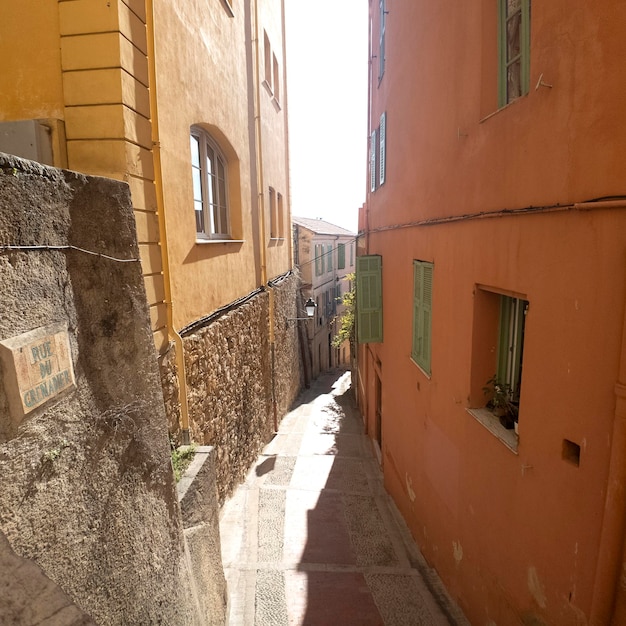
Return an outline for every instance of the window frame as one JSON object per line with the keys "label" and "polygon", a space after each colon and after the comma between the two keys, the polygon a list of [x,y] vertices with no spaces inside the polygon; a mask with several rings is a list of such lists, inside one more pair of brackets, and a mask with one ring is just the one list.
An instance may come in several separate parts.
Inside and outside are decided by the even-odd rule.
{"label": "window frame", "polygon": [[[468,413],[513,452],[517,454],[519,440],[516,425],[521,414],[520,396],[524,355],[524,339],[528,330],[528,313],[530,306],[528,295],[487,285],[476,284],[474,290],[474,323],[472,343],[472,361]],[[502,405],[495,407],[490,405],[492,389],[497,385],[511,385],[513,392],[510,397],[514,412],[502,414]],[[515,359],[517,364],[510,362]],[[504,422],[509,422],[508,428]]]}
{"label": "window frame", "polygon": [[280,85],[280,67],[276,56],[272,51],[272,75],[273,83],[272,81],[273,95],[274,99],[278,104],[280,101],[281,94]]}
{"label": "window frame", "polygon": [[525,330],[525,321],[529,306],[529,301],[522,298],[500,295],[500,302],[496,372],[497,381],[510,386],[512,393],[512,402],[519,405],[523,364],[523,354]]}
{"label": "window frame", "polygon": [[279,239],[280,237],[278,210],[277,194],[275,189],[271,185],[268,189],[269,193],[270,219],[270,239]]}
{"label": "window frame", "polygon": [[337,243],[337,270],[345,269],[346,265],[345,252],[346,243]]}
{"label": "window frame", "polygon": [[[228,162],[218,144],[207,131],[198,126],[191,126],[190,131],[190,142],[192,177],[192,190],[196,228],[196,238],[203,240],[217,240],[232,239],[229,191],[228,168]],[[197,142],[198,149],[196,165],[193,142],[194,138]],[[207,162],[211,162],[211,173],[206,166]],[[200,197],[198,197],[198,182],[200,186]],[[202,227],[198,218],[200,212]],[[196,179],[195,172],[200,172]],[[202,206],[198,211],[198,204]]]}
{"label": "window frame", "polygon": [[[508,16],[508,3],[512,0],[498,0],[498,107],[503,107],[521,97],[528,94],[530,83],[530,34],[531,0],[520,0],[519,17],[519,53],[509,58],[508,54],[509,48],[507,40],[507,24],[517,15],[518,10]],[[519,95],[509,94],[509,68],[519,62],[519,84]]]}
{"label": "window frame", "polygon": [[379,0],[379,64],[378,79],[379,85],[382,80],[385,70],[385,48],[386,26],[386,0]]}
{"label": "window frame", "polygon": [[273,83],[272,85],[273,77],[272,75],[273,73],[272,56],[270,40],[268,34],[264,29],[264,83],[268,89],[271,95],[273,92]]}
{"label": "window frame", "polygon": [[325,272],[324,255],[324,244],[315,244],[314,249],[315,273],[316,277],[322,276]]}
{"label": "window frame", "polygon": [[430,376],[432,372],[431,365],[432,331],[432,305],[434,270],[434,263],[425,261],[413,260],[413,322],[411,358],[426,375]]}
{"label": "window frame", "polygon": [[365,255],[356,257],[356,278],[357,340],[359,344],[370,343],[383,343],[383,309],[382,286],[382,255]]}
{"label": "window frame", "polygon": [[386,177],[386,112],[383,112],[380,117],[378,132],[378,144],[379,142],[378,151],[379,154],[378,163],[379,176],[378,181],[380,187],[385,183]]}
{"label": "window frame", "polygon": [[378,141],[377,143],[378,130],[374,129],[371,134],[370,137],[370,192],[375,192],[377,188],[377,163]]}

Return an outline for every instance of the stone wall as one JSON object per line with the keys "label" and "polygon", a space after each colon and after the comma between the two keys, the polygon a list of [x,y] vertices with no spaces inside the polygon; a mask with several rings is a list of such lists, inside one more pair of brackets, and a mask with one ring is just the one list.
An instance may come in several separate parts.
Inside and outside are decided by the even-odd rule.
{"label": "stone wall", "polygon": [[[275,431],[276,426],[289,409],[302,387],[303,374],[296,325],[286,319],[296,317],[296,301],[299,279],[295,273],[271,283],[274,301],[274,347],[270,341],[270,291],[265,289],[242,303],[207,320],[206,325],[184,335],[185,364],[187,377],[190,436],[192,443],[214,446],[218,495],[220,504],[244,478],[247,472]],[[178,376],[175,366],[173,342],[161,362],[161,374],[171,436],[180,439],[180,412]]]}
{"label": "stone wall", "polygon": [[[0,154],[0,340],[2,347],[0,405],[0,532],[8,541],[0,543],[0,563],[13,555],[37,565],[44,579],[52,581],[59,603],[66,593],[78,621],[83,613],[99,624],[199,624],[224,622],[224,606],[218,606],[212,616],[198,614],[199,598],[192,596],[193,576],[182,527],[171,464],[165,413],[140,264],[129,191],[125,183],[56,170]],[[67,374],[63,388],[45,378],[60,363],[73,366],[75,385]],[[33,330],[44,338],[42,345],[23,349],[10,347]],[[53,325],[67,341],[67,354],[56,353],[47,328]],[[14,400],[47,400],[22,416]],[[3,591],[0,597],[0,615],[5,615],[15,597]],[[11,369],[9,356],[24,357],[25,371]],[[23,391],[41,373],[34,391]]]}

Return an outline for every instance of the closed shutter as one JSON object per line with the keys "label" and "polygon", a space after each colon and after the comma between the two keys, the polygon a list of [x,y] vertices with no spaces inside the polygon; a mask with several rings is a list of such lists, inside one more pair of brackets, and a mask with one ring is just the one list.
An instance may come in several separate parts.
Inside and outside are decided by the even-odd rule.
{"label": "closed shutter", "polygon": [[338,266],[337,264],[338,269],[345,269],[345,244],[341,243],[339,243],[337,247],[338,261]]}
{"label": "closed shutter", "polygon": [[414,260],[414,293],[412,358],[427,374],[431,374],[431,332],[432,310],[433,268],[433,264]]}
{"label": "closed shutter", "polygon": [[383,113],[380,118],[379,137],[379,183],[381,186],[385,183],[386,167],[386,113]]}
{"label": "closed shutter", "polygon": [[379,254],[357,257],[356,271],[357,279],[357,338],[359,343],[372,343],[383,342],[382,296],[382,258]]}
{"label": "closed shutter", "polygon": [[376,130],[374,130],[371,135],[370,144],[370,191],[373,192],[376,190],[376,182],[377,178],[376,173],[376,164],[377,142],[376,140],[377,134]]}

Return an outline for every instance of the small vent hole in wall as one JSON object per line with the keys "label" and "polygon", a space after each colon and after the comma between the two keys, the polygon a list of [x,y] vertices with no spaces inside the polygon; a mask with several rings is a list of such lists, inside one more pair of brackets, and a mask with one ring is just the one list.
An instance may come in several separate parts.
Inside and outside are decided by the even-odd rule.
{"label": "small vent hole in wall", "polygon": [[562,448],[562,459],[578,467],[580,463],[580,446],[573,442],[564,438]]}

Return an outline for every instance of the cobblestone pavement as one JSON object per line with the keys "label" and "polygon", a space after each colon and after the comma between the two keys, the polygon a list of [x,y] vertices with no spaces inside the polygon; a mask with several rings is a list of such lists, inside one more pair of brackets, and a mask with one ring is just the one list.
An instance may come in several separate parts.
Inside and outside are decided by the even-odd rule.
{"label": "cobblestone pavement", "polygon": [[223,561],[228,585],[230,626],[272,626],[295,625],[320,626],[402,626],[467,624],[459,610],[449,600],[439,580],[420,555],[383,486],[382,475],[352,398],[349,372],[335,371],[322,375],[300,397],[295,408],[283,419],[279,431],[263,452],[245,481],[222,508],[220,524]]}

